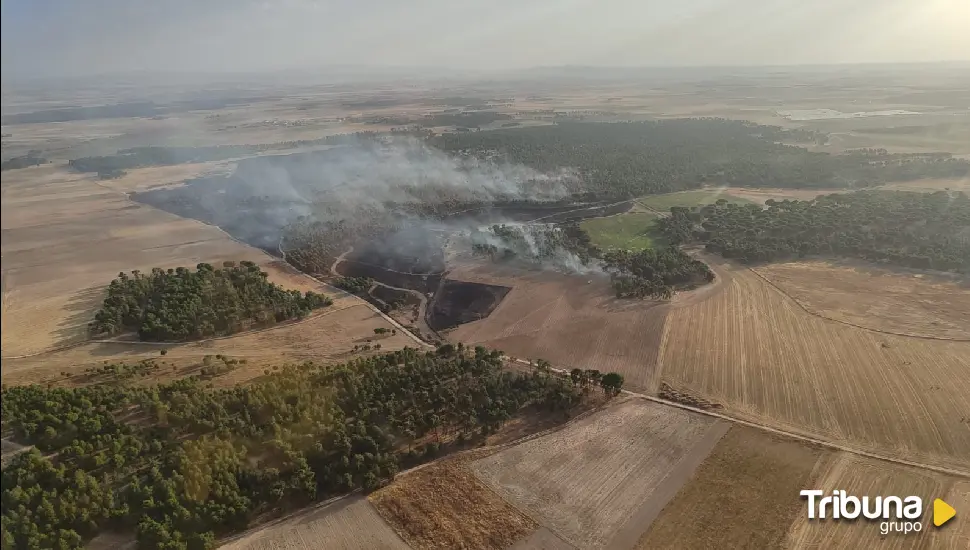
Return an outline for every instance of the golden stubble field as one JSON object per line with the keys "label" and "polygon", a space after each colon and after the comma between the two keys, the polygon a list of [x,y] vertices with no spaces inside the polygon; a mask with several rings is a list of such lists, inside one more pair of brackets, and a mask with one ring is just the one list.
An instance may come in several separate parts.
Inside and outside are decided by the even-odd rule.
{"label": "golden stubble field", "polygon": [[802,509],[791,526],[786,546],[794,550],[822,548],[934,549],[938,548],[947,549],[966,548],[966,541],[970,540],[970,530],[966,521],[956,520],[938,531],[932,524],[932,503],[935,498],[941,498],[959,506],[959,501],[948,496],[966,490],[966,484],[948,476],[870,460],[845,453],[838,453],[830,459],[812,488],[830,495],[833,490],[844,490],[848,495],[873,497],[878,496],[919,496],[923,503],[922,527],[920,533],[881,535],[879,523],[864,520],[850,521],[812,521],[807,519],[807,505],[802,501]]}
{"label": "golden stubble field", "polygon": [[[121,189],[105,188],[89,177],[72,173],[54,165],[4,172],[2,213],[3,327],[4,382],[35,381],[44,373],[31,371],[38,366],[49,373],[109,360],[157,355],[158,347],[134,344],[125,345],[84,343],[87,339],[86,327],[104,298],[104,288],[119,272],[183,266],[192,267],[203,261],[217,265],[224,260],[250,260],[260,264],[272,280],[288,288],[321,291],[335,296],[335,304],[305,322],[220,340],[177,346],[170,350],[172,356],[215,354],[296,357],[333,356],[350,348],[377,327],[393,328],[360,299],[333,290],[296,272],[261,251],[232,240],[220,229],[130,202]],[[382,347],[396,349],[411,341],[399,334],[382,340]],[[135,170],[128,183],[146,185]]]}
{"label": "golden stubble field", "polygon": [[875,330],[904,335],[941,339],[970,340],[970,281],[956,278],[890,270],[859,262],[801,261],[770,264],[754,270],[812,313],[827,318]]}
{"label": "golden stubble field", "polygon": [[365,497],[353,496],[270,525],[264,526],[234,538],[220,547],[226,550],[356,550],[361,549],[406,550],[410,548],[388,525]]}
{"label": "golden stubble field", "polygon": [[804,311],[796,302],[747,269],[723,267],[731,272],[719,291],[684,307],[673,307],[667,318],[660,357],[660,377],[676,389],[696,394],[723,405],[729,414],[797,433],[905,459],[970,471],[970,343],[927,340],[879,333],[820,318]]}
{"label": "golden stubble field", "polygon": [[718,420],[630,397],[596,413],[573,422],[562,429],[519,444],[474,462],[472,467],[478,476],[497,493],[566,541],[579,548],[631,547],[727,431],[730,425]]}

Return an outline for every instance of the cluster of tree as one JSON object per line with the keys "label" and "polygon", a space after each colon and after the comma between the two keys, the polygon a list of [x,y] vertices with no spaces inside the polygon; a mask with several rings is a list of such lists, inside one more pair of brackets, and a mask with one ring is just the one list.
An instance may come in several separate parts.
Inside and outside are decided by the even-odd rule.
{"label": "cluster of tree", "polygon": [[31,386],[2,389],[3,428],[17,441],[36,447],[13,458],[2,472],[2,539],[4,548],[81,548],[86,541],[102,532],[135,532],[140,549],[210,549],[218,536],[246,528],[255,518],[285,511],[358,488],[375,489],[401,469],[434,457],[446,446],[472,443],[530,407],[567,413],[581,399],[582,391],[567,379],[543,369],[521,372],[504,369],[502,354],[479,347],[469,351],[459,344],[425,352],[407,348],[331,367],[310,363],[282,368],[251,385],[222,390],[208,389],[198,377],[160,385],[110,384],[67,389]]}
{"label": "cluster of tree", "polygon": [[659,220],[659,226],[673,243],[697,242],[705,244],[707,250],[745,262],[762,262],[813,255],[837,255],[914,268],[970,273],[970,198],[963,192],[920,193],[870,190],[852,193],[824,195],[808,201],[767,201],[766,206],[729,204],[722,200],[713,205],[693,209],[674,207],[669,218]]}
{"label": "cluster of tree", "polygon": [[324,295],[285,289],[268,281],[268,274],[251,261],[225,262],[220,270],[206,263],[197,264],[195,272],[183,267],[165,270],[156,267],[148,275],[135,270],[130,275],[123,272],[109,284],[108,294],[90,326],[93,335],[114,335],[127,331],[136,331],[141,340],[160,341],[178,341],[230,334],[258,325],[265,325],[306,316],[311,310],[331,305],[332,301]]}
{"label": "cluster of tree", "polygon": [[47,159],[41,156],[41,151],[37,150],[32,150],[27,153],[19,156],[13,157],[0,163],[0,171],[4,171],[25,168],[45,164],[49,162]]}
{"label": "cluster of tree", "polygon": [[576,223],[566,224],[540,224],[518,225],[495,224],[484,230],[474,230],[470,236],[472,252],[479,255],[489,256],[493,261],[507,260],[516,258],[538,263],[574,258],[585,266],[601,253],[591,242],[587,233]]}
{"label": "cluster of tree", "polygon": [[614,372],[604,374],[595,369],[583,369],[575,368],[570,371],[570,378],[573,384],[587,390],[592,386],[600,386],[608,397],[616,396],[622,391],[622,387],[624,382],[624,378],[621,374]]}
{"label": "cluster of tree", "polygon": [[356,295],[366,295],[374,283],[373,279],[366,277],[340,277],[332,282],[333,286]]}
{"label": "cluster of tree", "polygon": [[428,141],[442,150],[488,158],[500,155],[511,162],[523,164],[544,172],[553,172],[564,167],[573,167],[579,170],[587,190],[603,197],[628,197],[694,188],[707,184],[747,186],[823,188],[873,185],[888,181],[906,180],[921,177],[967,177],[970,173],[970,161],[952,158],[948,155],[932,157],[913,155],[900,157],[877,151],[875,155],[832,155],[782,143],[819,140],[815,133],[720,119],[674,119],[628,123],[597,123],[565,122],[553,125],[503,129],[485,132],[441,134]]}
{"label": "cluster of tree", "polygon": [[634,297],[639,298],[651,297],[669,299],[676,289],[693,287],[699,285],[713,282],[715,275],[706,264],[693,258],[675,245],[665,248],[649,248],[638,251],[622,250],[611,250],[602,255],[602,263],[605,270],[610,273],[612,285],[618,298]]}

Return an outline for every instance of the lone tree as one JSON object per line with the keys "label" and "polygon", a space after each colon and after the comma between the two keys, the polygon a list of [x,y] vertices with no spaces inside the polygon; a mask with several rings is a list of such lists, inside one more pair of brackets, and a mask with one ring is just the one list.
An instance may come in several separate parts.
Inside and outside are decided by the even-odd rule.
{"label": "lone tree", "polygon": [[602,376],[599,383],[608,397],[613,397],[619,394],[622,388],[624,381],[624,377],[620,374],[613,371]]}

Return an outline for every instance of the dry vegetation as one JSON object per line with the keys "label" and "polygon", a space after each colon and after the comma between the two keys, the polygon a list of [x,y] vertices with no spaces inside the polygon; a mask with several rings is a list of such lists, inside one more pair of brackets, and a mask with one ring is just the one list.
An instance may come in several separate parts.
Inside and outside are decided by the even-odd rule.
{"label": "dry vegetation", "polygon": [[738,269],[708,299],[670,310],[661,353],[661,378],[679,390],[685,390],[724,405],[732,414],[777,427],[849,445],[867,448],[917,461],[970,470],[970,432],[967,414],[970,409],[970,379],[966,375],[970,360],[970,343],[934,341],[887,335],[848,326],[808,314],[800,306],[748,270]]}
{"label": "dry vegetation", "polygon": [[595,368],[603,372],[614,371],[624,375],[627,388],[645,389],[652,386],[659,342],[668,306],[661,303],[614,299],[608,280],[600,276],[568,276],[550,272],[528,271],[490,265],[474,267],[467,266],[453,270],[448,276],[454,279],[513,287],[496,309],[485,319],[460,326],[448,335],[449,340],[482,345],[501,350],[512,356],[527,359],[543,358],[560,368]]}
{"label": "dry vegetation", "polygon": [[805,512],[805,502],[800,502],[803,513],[798,514],[792,526],[787,543],[787,548],[798,549],[821,548],[850,548],[907,549],[938,548],[929,532],[935,529],[932,525],[932,500],[947,494],[954,480],[945,476],[866,459],[852,455],[840,454],[833,459],[812,488],[821,490],[828,494],[837,489],[856,496],[918,496],[922,498],[924,508],[922,533],[905,535],[896,533],[885,536],[881,535],[878,523],[863,520],[855,521],[809,521]]}
{"label": "dry vegetation", "polygon": [[391,485],[371,495],[370,498],[381,514],[415,550],[460,548],[487,550],[509,548],[517,541],[533,532],[537,527],[535,521],[512,507],[480,481],[459,461],[448,460],[431,465],[398,477]]}
{"label": "dry vegetation", "polygon": [[[3,202],[3,381],[13,383],[37,381],[64,370],[83,370],[83,366],[109,359],[139,358],[158,354],[161,345],[89,343],[61,351],[53,351],[82,343],[88,338],[87,325],[100,305],[106,284],[120,272],[155,267],[193,266],[201,261],[217,264],[223,260],[250,260],[260,263],[273,281],[287,288],[330,292],[327,288],[253,248],[233,241],[217,228],[129,202],[122,193],[103,188],[93,180],[49,165],[4,173]],[[275,359],[336,357],[373,335],[373,327],[392,327],[359,299],[340,292],[333,305],[301,324],[282,326],[230,338],[170,348],[171,357],[222,353]],[[382,348],[396,349],[410,342],[403,334],[381,338]],[[261,369],[239,374],[243,379],[258,375]]]}
{"label": "dry vegetation", "polygon": [[823,317],[891,333],[946,339],[970,340],[970,282],[914,273],[906,273],[873,267],[858,263],[854,265],[819,261],[778,263],[760,267],[756,271],[811,312]]}
{"label": "dry vegetation", "polygon": [[502,496],[537,519],[546,527],[577,547],[585,549],[602,548],[609,544],[632,545],[652,519],[687,479],[728,428],[708,418],[636,399],[630,399],[572,423],[561,430],[522,443],[475,462],[474,468],[479,477]]}
{"label": "dry vegetation", "polygon": [[408,550],[409,546],[386,524],[365,497],[350,497],[242,535],[221,547],[226,550],[355,550],[364,548],[378,550]]}
{"label": "dry vegetation", "polygon": [[721,440],[690,480],[650,526],[637,545],[638,549],[731,548],[765,549],[781,547],[787,535],[789,526],[805,505],[798,497],[799,491],[812,486],[823,452],[793,440],[777,437],[749,428],[735,426]]}

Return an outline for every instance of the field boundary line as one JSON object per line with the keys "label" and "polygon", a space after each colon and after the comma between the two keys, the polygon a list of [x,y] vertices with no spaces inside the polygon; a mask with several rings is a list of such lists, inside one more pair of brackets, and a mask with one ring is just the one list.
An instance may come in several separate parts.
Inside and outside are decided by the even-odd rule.
{"label": "field boundary line", "polygon": [[752,267],[747,267],[746,269],[754,274],[774,289],[793,302],[801,308],[804,312],[821,319],[876,333],[894,336],[926,340],[953,342],[970,342],[970,338],[952,338],[929,336],[896,332],[872,328],[850,322],[837,319],[812,311],[799,300],[781,288],[776,284]]}
{"label": "field boundary line", "polygon": [[[839,444],[814,437],[793,432],[752,421],[684,404],[652,395],[626,390],[620,390],[623,394],[707,416],[725,420],[738,424],[802,441],[827,448],[878,460],[963,478],[970,479],[970,471],[961,470],[882,455],[878,453]],[[549,369],[560,374],[568,375],[569,371],[553,367]],[[514,359],[518,363],[533,364],[523,359]]]}

